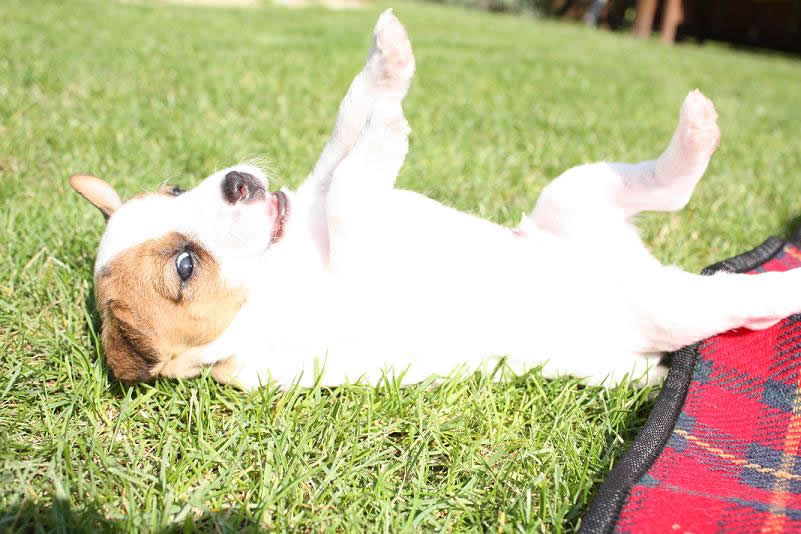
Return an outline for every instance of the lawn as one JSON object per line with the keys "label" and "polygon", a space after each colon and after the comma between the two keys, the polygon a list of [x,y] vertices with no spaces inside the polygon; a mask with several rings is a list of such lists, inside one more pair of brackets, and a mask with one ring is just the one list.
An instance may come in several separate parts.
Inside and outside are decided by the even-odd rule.
{"label": "lawn", "polygon": [[[250,157],[267,157],[278,183],[296,185],[310,169],[327,136],[339,100],[364,59],[370,31],[383,4],[356,11],[288,10],[268,6],[237,9],[104,1],[4,0],[0,9],[0,493],[0,531],[90,530],[330,531],[572,531],[578,527],[592,493],[647,417],[650,392],[623,385],[612,389],[586,388],[569,379],[547,381],[535,372],[497,384],[484,374],[457,373],[439,386],[398,387],[391,379],[375,388],[361,386],[281,392],[266,387],[252,395],[215,384],[210,378],[124,387],[110,379],[102,361],[92,300],[92,262],[103,218],[69,189],[66,179],[73,172],[95,172],[129,196],[167,180],[191,186],[216,169]],[[394,5],[410,32],[419,68],[405,105],[412,131],[411,150],[398,183],[504,224],[532,207],[540,188],[564,169],[593,159],[640,160],[655,157],[670,138],[684,94],[698,86],[718,105],[724,141],[689,207],[681,213],[643,216],[643,235],[660,259],[694,270],[756,244],[771,233],[785,233],[801,213],[800,62],[796,59],[706,45],[668,47],[575,26],[425,4]]]}

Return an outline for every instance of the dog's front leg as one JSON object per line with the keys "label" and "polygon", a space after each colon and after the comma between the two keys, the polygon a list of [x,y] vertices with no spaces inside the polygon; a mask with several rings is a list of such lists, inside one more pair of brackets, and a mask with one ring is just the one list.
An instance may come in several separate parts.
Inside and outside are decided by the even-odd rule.
{"label": "dog's front leg", "polygon": [[238,370],[241,366],[237,357],[232,357],[216,363],[211,367],[211,375],[218,383],[225,384],[230,384],[235,382]]}
{"label": "dog's front leg", "polygon": [[[347,192],[355,187],[347,185],[364,181],[357,176],[383,176],[378,182],[392,186],[407,149],[406,138],[408,130],[404,119],[398,126],[403,126],[399,141],[385,139],[395,149],[392,155],[380,155],[382,131],[375,126],[384,122],[379,117],[381,111],[390,108],[401,119],[400,103],[405,96],[415,68],[415,62],[405,28],[388,9],[379,18],[374,31],[373,40],[364,68],[355,78],[341,103],[332,134],[312,172],[298,190],[298,198],[304,199],[313,236],[320,246],[324,259],[330,262],[332,238],[336,241],[342,234],[338,220],[349,211],[347,204],[354,204],[354,197]],[[333,183],[338,184],[333,195],[329,195]],[[377,171],[369,167],[376,164],[381,168]],[[332,221],[335,227],[332,235]]]}
{"label": "dog's front leg", "polygon": [[408,149],[409,128],[403,113],[401,105],[412,75],[414,62],[410,45],[404,28],[391,13],[385,13],[377,25],[369,64],[374,64],[379,74],[375,81],[377,94],[368,118],[353,147],[333,172],[324,205],[324,215],[327,228],[329,260],[332,270],[342,269],[345,260],[357,261],[360,244],[376,237],[363,234],[372,232],[370,222],[381,216],[382,205],[387,202]]}
{"label": "dog's front leg", "polygon": [[414,58],[406,32],[399,20],[388,11],[383,14],[377,23],[365,73],[370,79],[369,84],[372,88],[373,104],[352,148],[333,171],[329,188],[329,206],[359,190],[391,189],[407,152],[409,128],[402,111],[401,105],[414,71]]}
{"label": "dog's front leg", "polygon": [[327,193],[335,170],[353,148],[365,126],[379,98],[389,96],[399,101],[403,99],[408,89],[415,67],[414,59],[406,32],[391,10],[387,10],[379,18],[374,31],[372,44],[365,65],[352,82],[340,105],[332,133],[312,172],[302,187],[323,194]]}
{"label": "dog's front leg", "polygon": [[246,357],[234,356],[216,363],[211,368],[211,374],[215,381],[222,384],[233,385],[247,391],[252,391],[264,385],[271,383],[271,376],[269,370],[253,365],[254,359]]}

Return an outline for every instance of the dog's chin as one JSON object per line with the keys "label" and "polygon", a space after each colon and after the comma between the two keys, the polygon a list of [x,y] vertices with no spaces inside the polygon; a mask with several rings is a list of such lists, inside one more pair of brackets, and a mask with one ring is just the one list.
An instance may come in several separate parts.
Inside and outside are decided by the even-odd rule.
{"label": "dog's chin", "polygon": [[289,214],[289,200],[286,194],[282,190],[272,193],[268,201],[268,209],[273,217],[273,226],[271,234],[270,245],[278,243],[283,238],[287,219]]}

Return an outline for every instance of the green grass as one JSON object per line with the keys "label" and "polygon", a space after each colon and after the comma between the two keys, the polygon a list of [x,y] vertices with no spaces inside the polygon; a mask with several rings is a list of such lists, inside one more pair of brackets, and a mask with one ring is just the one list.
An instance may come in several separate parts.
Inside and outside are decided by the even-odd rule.
{"label": "green grass", "polygon": [[[382,5],[359,11],[196,8],[155,4],[5,0],[0,7],[0,484],[0,530],[160,530],[411,531],[446,530],[555,531],[576,529],[592,493],[648,415],[648,392],[623,386],[609,390],[581,387],[571,380],[547,381],[535,372],[502,384],[468,372],[437,387],[358,386],[280,393],[268,388],[250,395],[201,379],[124,388],[108,378],[99,350],[91,299],[92,258],[102,227],[100,215],[69,190],[65,177],[74,172],[96,172],[129,196],[169,179],[190,186],[218,168],[252,156],[268,155],[279,182],[296,185],[313,163],[326,138],[338,101],[364,59],[370,30]],[[412,36],[419,68],[405,107],[414,132],[400,184],[499,222],[511,223],[532,206],[541,186],[571,165],[601,159],[636,161],[656,156],[669,139],[685,92],[699,86],[717,103],[724,135],[722,145],[687,211],[643,217],[643,234],[659,258],[693,270],[754,245],[771,233],[784,233],[801,211],[801,161],[799,87],[801,64],[795,59],[739,52],[715,46],[671,48],[578,27],[421,4],[395,5]]]}

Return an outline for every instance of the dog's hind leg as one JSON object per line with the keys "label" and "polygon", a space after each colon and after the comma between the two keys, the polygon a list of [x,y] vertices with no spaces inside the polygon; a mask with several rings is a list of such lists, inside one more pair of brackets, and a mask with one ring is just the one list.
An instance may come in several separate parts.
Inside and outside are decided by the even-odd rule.
{"label": "dog's hind leg", "polygon": [[373,41],[364,68],[354,79],[340,105],[331,137],[328,141],[312,172],[303,187],[315,187],[323,194],[327,192],[334,171],[351,150],[356,142],[379,98],[403,99],[408,89],[415,67],[411,46],[404,28],[391,10],[387,10],[379,18],[374,30]]}
{"label": "dog's hind leg", "polygon": [[588,233],[607,232],[610,226],[624,223],[640,211],[675,211],[685,206],[706,169],[712,155],[719,143],[720,133],[717,123],[717,114],[711,101],[696,90],[689,94],[682,105],[678,126],[666,150],[658,159],[635,164],[615,163],[597,163],[571,168],[543,189],[530,221],[541,229],[564,236],[584,236]]}
{"label": "dog's hind leg", "polygon": [[640,331],[644,334],[646,343],[642,352],[671,351],[733,328],[763,329],[771,326],[784,318],[801,312],[801,297],[796,289],[801,287],[801,269],[784,272],[769,272],[756,275],[725,273],[708,276],[690,274],[676,268],[657,266],[658,272],[646,270],[628,274],[626,297],[631,305],[640,312],[636,315],[642,322]]}
{"label": "dog's hind leg", "polygon": [[[729,330],[740,328],[757,330],[767,328],[787,317],[801,312],[801,297],[795,288],[801,287],[801,269],[784,272],[769,272],[756,275],[725,273],[708,276],[687,273],[675,268],[654,264],[620,272],[620,278],[605,281],[616,288],[616,301],[626,305],[627,313],[611,317],[594,316],[591,320],[604,326],[602,332],[614,332],[614,337],[596,340],[598,353],[588,358],[586,350],[567,353],[547,363],[542,372],[548,376],[571,374],[585,378],[586,383],[612,385],[626,374],[635,379],[645,378],[646,382],[653,383],[665,375],[665,368],[658,364],[660,354],[673,351]],[[624,325],[623,329],[614,330],[617,325]]]}
{"label": "dog's hind leg", "polygon": [[656,161],[637,165],[611,164],[623,178],[623,190],[619,197],[619,201],[625,212],[627,218],[641,211],[676,211],[683,208],[688,203],[697,184],[705,172],[710,160],[720,141],[720,131],[716,121],[718,117],[713,103],[696,89],[687,96],[682,106],[678,125],[668,147]]}

